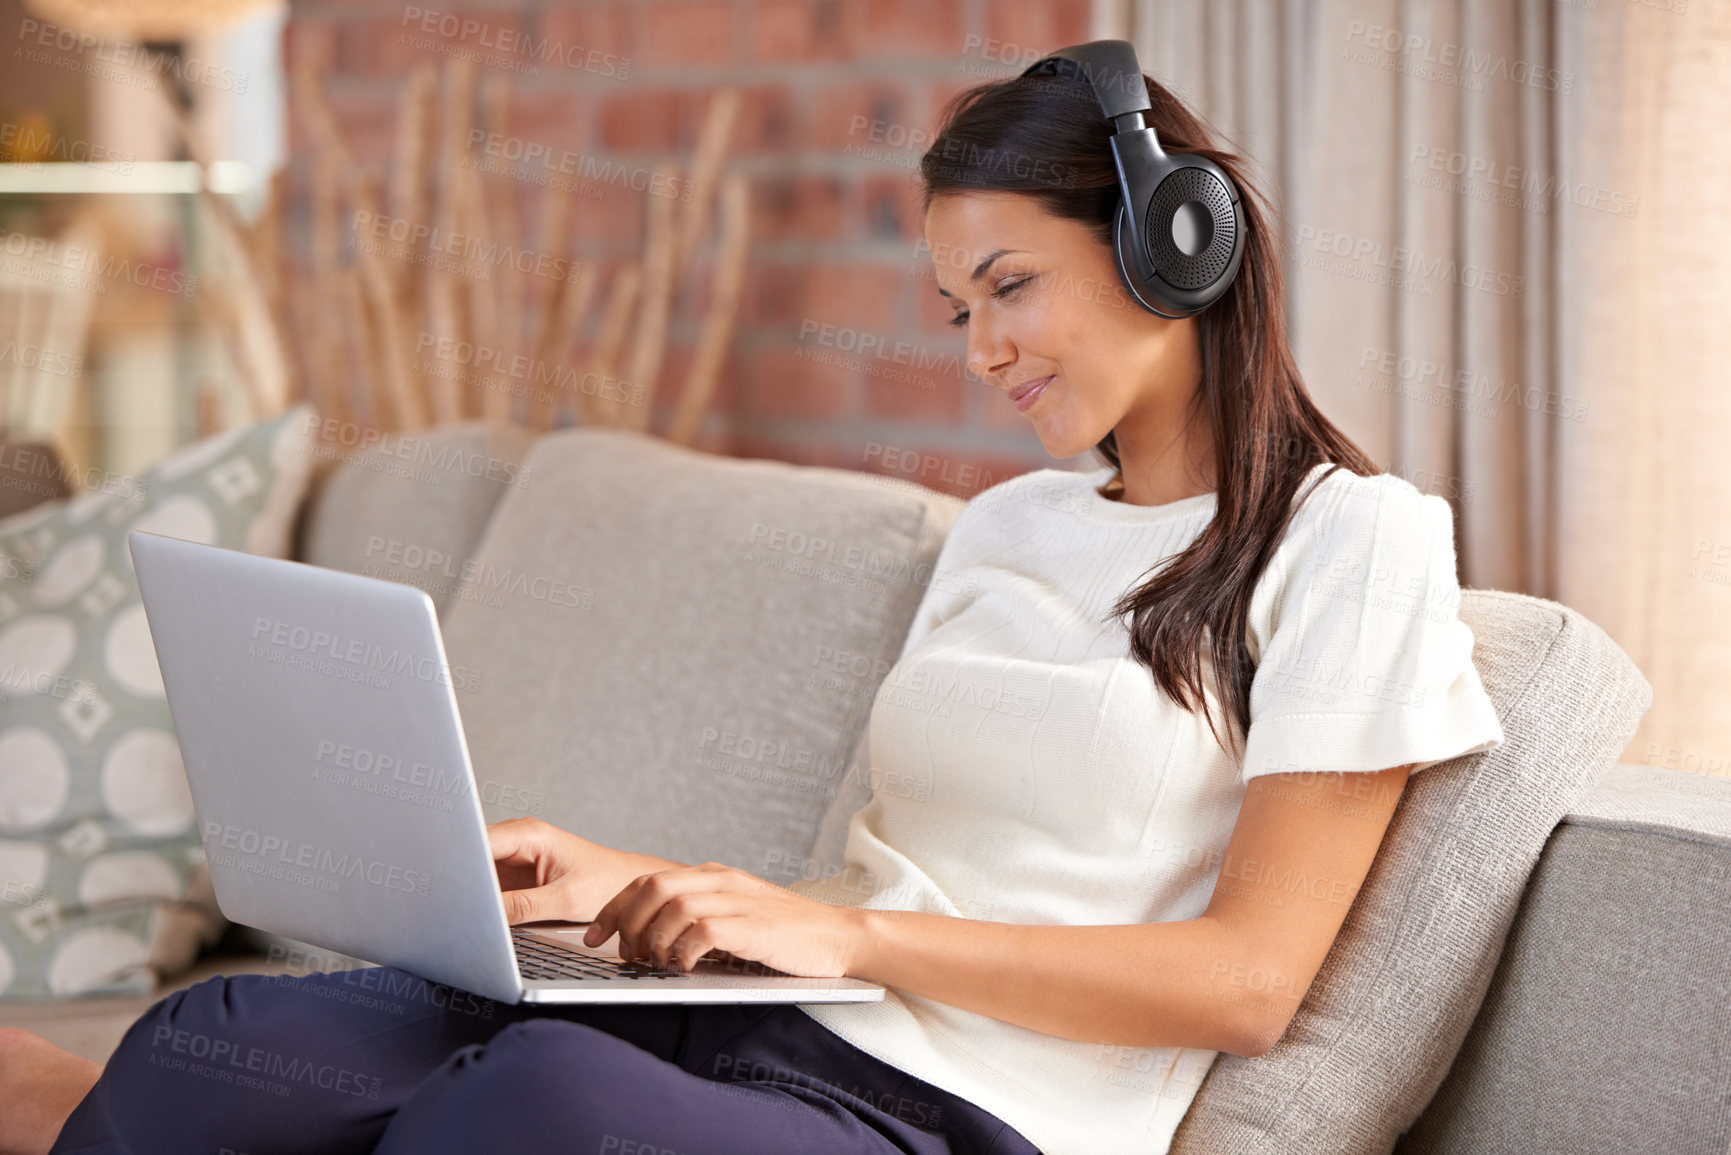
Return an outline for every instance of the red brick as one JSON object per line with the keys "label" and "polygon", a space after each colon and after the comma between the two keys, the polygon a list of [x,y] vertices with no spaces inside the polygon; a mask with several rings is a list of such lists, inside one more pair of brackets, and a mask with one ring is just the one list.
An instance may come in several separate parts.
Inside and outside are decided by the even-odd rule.
{"label": "red brick", "polygon": [[[336,15],[372,14],[382,17],[401,18],[406,8],[414,5],[406,5],[399,0],[293,0],[291,15],[296,18],[304,16],[317,17]],[[425,10],[437,10],[439,5],[423,3],[417,6]]]}
{"label": "red brick", "polygon": [[[915,245],[923,236],[924,226],[918,188],[905,176],[875,176],[862,179],[860,195],[863,231],[873,240],[893,239],[907,241],[908,267],[917,269]],[[935,288],[928,290],[935,297]]]}
{"label": "red brick", "polygon": [[[966,327],[953,327],[949,323],[955,315],[955,309],[949,300],[939,294],[932,252],[916,243],[909,248],[907,266],[912,270],[905,280],[911,296],[911,310],[916,323],[916,332],[927,338],[951,337],[959,341],[965,340]],[[946,270],[946,277],[950,276],[950,270]],[[946,254],[953,250],[942,250]]]}
{"label": "red brick", "polygon": [[797,239],[830,240],[842,238],[848,231],[848,196],[840,180],[830,176],[789,174],[759,178],[752,189],[752,237],[757,242]]}
{"label": "red brick", "polygon": [[329,74],[337,65],[338,24],[327,20],[297,19],[289,22],[285,30],[284,49],[284,69],[291,77],[299,63],[304,60],[312,64],[323,74]]}
{"label": "red brick", "polygon": [[822,364],[800,354],[799,348],[768,348],[741,356],[741,382],[739,415],[743,417],[795,417],[838,420],[849,417],[852,371],[840,366]]}
{"label": "red brick", "polygon": [[631,91],[606,95],[599,107],[599,145],[603,150],[670,152],[679,146],[681,138],[681,122],[686,95],[674,90],[646,90],[633,86]]}
{"label": "red brick", "polygon": [[583,147],[584,121],[578,94],[566,87],[552,88],[520,84],[513,87],[507,109],[506,120],[506,135],[547,147],[552,154],[544,160],[539,158],[529,167],[531,171],[558,173],[562,164],[568,167],[578,163],[578,158],[566,158],[565,152],[578,153]]}
{"label": "red brick", "polygon": [[698,66],[709,67],[725,66],[733,61],[733,36],[735,5],[729,0],[670,0],[643,4],[640,10],[643,28],[641,57],[645,66],[655,68]]}
{"label": "red brick", "polygon": [[954,58],[964,49],[964,0],[856,0],[842,7],[850,26],[844,34],[856,41],[861,55],[894,58],[921,57]]}
{"label": "red brick", "polygon": [[[814,439],[807,456],[810,464],[856,472],[867,472],[862,466],[864,455],[860,446],[846,442]],[[845,436],[846,430],[839,431]]]}
{"label": "red brick", "polygon": [[1028,450],[1024,455],[998,454],[985,453],[967,456],[966,460],[977,468],[977,475],[982,483],[980,491],[1009,479],[1039,469],[1056,467],[1056,462],[1046,452],[1030,429],[1027,438]]}
{"label": "red brick", "polygon": [[784,451],[784,443],[772,437],[736,431],[730,439],[724,451],[725,455],[742,460],[774,460],[795,461],[794,457]]}
{"label": "red brick", "polygon": [[918,103],[907,84],[893,80],[866,80],[827,87],[819,91],[811,106],[807,139],[811,147],[829,151],[857,152],[867,148],[912,148],[917,155],[931,134],[915,123],[912,114]]}
{"label": "red brick", "polygon": [[743,327],[785,327],[797,325],[803,294],[804,268],[778,263],[759,262],[753,264],[742,288],[738,323]]}
{"label": "red brick", "polygon": [[1035,61],[1058,49],[1089,40],[1090,0],[1045,0],[1041,3],[990,4],[986,6],[986,29],[984,42],[972,47],[969,54],[987,61],[1000,61],[1020,72]]}
{"label": "red brick", "polygon": [[753,62],[772,63],[834,61],[851,57],[855,52],[848,34],[848,22],[843,19],[844,4],[811,0],[758,0],[749,13],[749,57]]}
{"label": "red brick", "polygon": [[867,332],[887,339],[897,328],[898,301],[903,278],[900,270],[863,267],[829,261],[806,268],[801,317]]}
{"label": "red brick", "polygon": [[[564,71],[596,71],[589,68],[590,53],[600,54],[599,69],[604,70],[611,66],[616,69],[629,62],[624,83],[628,83],[637,63],[638,48],[637,5],[631,0],[618,3],[594,3],[543,5],[535,8],[533,18],[544,43],[541,51],[554,53],[560,62],[543,67],[542,76],[552,76]],[[571,67],[578,60],[584,61],[582,69]],[[603,58],[610,56],[616,59],[610,62]]]}
{"label": "red brick", "polygon": [[866,411],[872,416],[900,420],[916,420],[961,425],[965,412],[965,380],[953,370],[961,361],[960,354],[938,345],[913,341],[898,345],[893,342],[882,356],[864,355]]}
{"label": "red brick", "polygon": [[[690,347],[669,348],[665,356],[656,393],[653,427],[657,432],[669,429],[683,397],[694,354]],[[725,418],[736,412],[740,404],[737,365],[740,355],[735,343],[722,359],[715,385],[705,412],[705,421],[718,415]]]}
{"label": "red brick", "polygon": [[[643,194],[613,186],[588,182],[583,185],[585,192],[575,196],[571,208],[571,229],[574,243],[581,246],[580,251],[599,257],[611,258],[620,256],[641,257],[645,223]],[[609,290],[613,274],[608,270],[597,290],[602,299]],[[603,195],[596,197],[584,194],[599,190]]]}
{"label": "red brick", "polygon": [[[426,17],[405,20],[406,7],[374,19],[355,19],[344,22],[339,38],[341,65],[345,71],[381,75],[396,75],[422,60],[443,61],[455,54],[474,54],[482,70],[519,65],[527,67],[535,63],[532,56],[519,45],[519,34],[525,30],[516,12],[503,8],[425,9]],[[422,31],[422,19],[432,20],[436,29],[457,21],[452,34]],[[463,23],[473,21],[475,28],[464,30]]]}
{"label": "red brick", "polygon": [[782,83],[741,87],[741,104],[728,155],[785,154],[801,146],[806,133],[800,112],[789,89]]}
{"label": "red brick", "polygon": [[343,93],[339,90],[331,95],[330,101],[342,136],[350,153],[358,163],[372,168],[377,176],[383,174],[394,154],[397,113],[395,100],[372,94]]}
{"label": "red brick", "polygon": [[983,79],[963,77],[936,81],[930,87],[926,96],[926,110],[920,128],[934,138],[942,130],[947,106],[956,96],[979,85]]}
{"label": "red brick", "polygon": [[970,497],[998,482],[1025,471],[1019,468],[1009,472],[1000,467],[993,469],[982,467],[980,455],[970,451],[953,449],[929,442],[926,430],[918,430],[920,438],[928,443],[866,443],[852,464],[853,468],[965,498]]}

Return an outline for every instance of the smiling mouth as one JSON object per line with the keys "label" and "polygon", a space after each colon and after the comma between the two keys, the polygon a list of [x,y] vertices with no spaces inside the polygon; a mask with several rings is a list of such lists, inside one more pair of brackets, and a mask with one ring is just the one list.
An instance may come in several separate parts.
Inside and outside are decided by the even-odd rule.
{"label": "smiling mouth", "polygon": [[1039,380],[1027,383],[1016,389],[1011,395],[1012,401],[1019,413],[1025,413],[1037,403],[1049,386],[1056,379],[1054,374]]}

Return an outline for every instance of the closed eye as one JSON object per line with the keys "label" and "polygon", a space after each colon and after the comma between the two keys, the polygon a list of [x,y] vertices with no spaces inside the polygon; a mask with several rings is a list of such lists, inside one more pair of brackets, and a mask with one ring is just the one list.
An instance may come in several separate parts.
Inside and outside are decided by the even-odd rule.
{"label": "closed eye", "polygon": [[[1029,276],[1008,283],[993,292],[991,296],[996,299],[1004,299],[1015,290],[1034,278]],[[948,324],[954,327],[960,327],[966,325],[970,313],[962,312],[956,315]]]}

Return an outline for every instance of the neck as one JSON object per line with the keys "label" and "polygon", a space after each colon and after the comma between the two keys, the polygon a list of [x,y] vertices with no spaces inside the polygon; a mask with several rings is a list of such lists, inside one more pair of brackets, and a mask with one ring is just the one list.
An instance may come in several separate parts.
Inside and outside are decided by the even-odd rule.
{"label": "neck", "polygon": [[1125,504],[1150,506],[1161,505],[1216,491],[1215,471],[1209,438],[1169,427],[1147,436],[1147,431],[1127,428],[1131,423],[1125,420],[1113,431],[1119,455],[1122,490],[1117,496]]}

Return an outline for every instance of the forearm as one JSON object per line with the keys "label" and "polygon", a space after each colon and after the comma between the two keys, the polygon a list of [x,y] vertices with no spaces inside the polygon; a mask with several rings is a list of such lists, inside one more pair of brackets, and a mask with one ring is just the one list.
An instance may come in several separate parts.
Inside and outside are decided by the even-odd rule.
{"label": "forearm", "polygon": [[1295,995],[1258,972],[1253,960],[1224,925],[1208,918],[1146,924],[1090,926],[1030,925],[988,922],[920,912],[862,909],[860,945],[850,975],[1062,1038],[1113,1045],[1189,1047],[1247,1054],[1263,1043],[1264,1025]]}

